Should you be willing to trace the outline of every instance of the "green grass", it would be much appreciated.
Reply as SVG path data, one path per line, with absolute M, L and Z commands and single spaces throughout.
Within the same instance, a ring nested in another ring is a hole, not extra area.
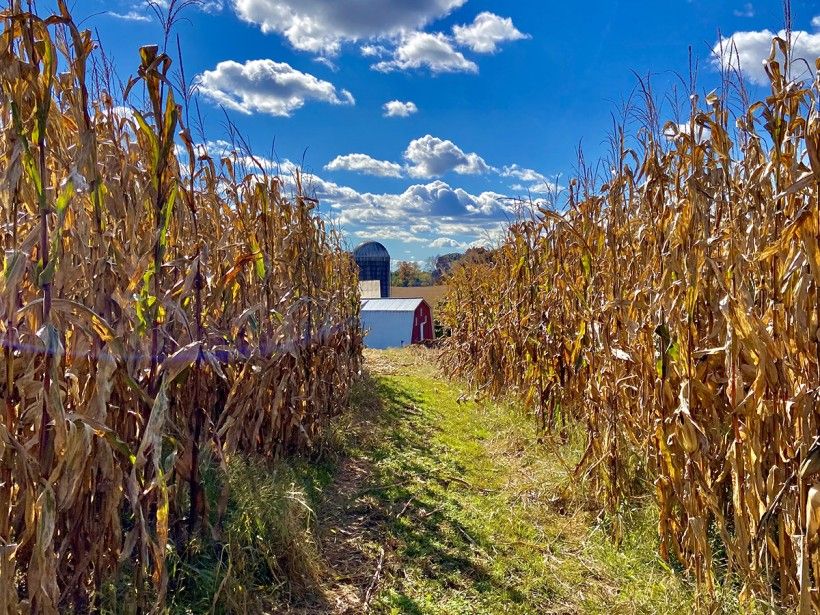
M 318 454 L 269 466 L 238 457 L 231 462 L 227 478 L 232 489 L 222 539 L 202 544 L 195 557 L 183 566 L 171 605 L 173 612 L 224 612 L 276 612 L 321 613 L 363 612 L 367 600 L 370 612 L 405 614 L 515 613 L 689 613 L 697 609 L 723 613 L 750 612 L 752 605 L 737 605 L 735 590 L 725 590 L 714 604 L 700 603 L 686 579 L 657 557 L 656 513 L 648 497 L 622 515 L 622 539 L 617 546 L 610 540 L 608 520 L 598 515 L 598 506 L 570 473 L 579 454 L 581 434 L 564 443 L 538 437 L 532 420 L 514 405 L 469 400 L 459 386 L 442 379 L 435 371 L 432 351 L 410 349 L 367 353 L 368 374 L 354 392 L 353 409 L 333 423 Z M 216 506 L 221 476 L 211 475 L 210 499 Z
M 324 490 L 333 481 L 335 464 L 331 457 L 320 453 L 309 458 L 297 457 L 273 463 L 261 458 L 238 455 L 228 459 L 224 469 L 210 457 L 202 462 L 203 480 L 207 496 L 209 522 L 189 541 L 180 526 L 172 529 L 172 542 L 166 561 L 170 576 L 165 613 L 172 615 L 207 613 L 252 613 L 277 612 L 288 604 L 315 602 L 321 595 L 323 566 L 319 552 L 315 506 L 321 503 Z M 116 578 L 102 589 L 96 610 L 105 614 L 134 614 L 142 612 L 135 601 L 134 572 L 127 560 Z
M 316 520 L 313 509 L 323 489 L 332 479 L 332 467 L 326 463 L 298 458 L 273 464 L 264 460 L 235 455 L 227 464 L 227 476 L 221 476 L 212 466 L 206 479 L 213 518 L 220 505 L 221 486 L 227 480 L 227 496 L 223 520 L 210 536 L 203 532 L 192 544 L 190 556 L 171 559 L 175 566 L 169 601 L 170 613 L 200 613 L 213 611 L 218 613 L 263 612 L 271 605 L 287 602 L 294 596 L 307 601 L 320 590 L 321 566 L 315 530 Z
M 374 392 L 383 405 L 377 428 L 357 453 L 367 455 L 373 463 L 372 485 L 385 486 L 371 491 L 372 505 L 385 519 L 385 543 L 391 546 L 390 568 L 372 604 L 373 611 L 385 613 L 689 613 L 698 606 L 692 587 L 657 556 L 656 512 L 648 504 L 624 514 L 622 542 L 616 548 L 582 486 L 574 483 L 570 470 L 578 456 L 579 446 L 539 440 L 533 421 L 512 405 L 464 400 L 463 390 L 437 376 L 429 351 L 404 350 L 370 354 Z M 733 603 L 732 591 L 709 609 L 724 612 L 749 612 Z
M 569 510 L 570 503 L 560 496 L 566 484 L 566 469 L 539 444 L 530 420 L 504 405 L 459 400 L 461 391 L 436 377 L 427 360 L 407 353 L 384 353 L 379 359 L 399 366 L 390 374 L 375 376 L 375 390 L 384 403 L 381 433 L 370 452 L 374 465 L 374 484 L 390 486 L 373 492 L 379 506 L 387 510 L 387 534 L 395 540 L 393 566 L 373 604 L 376 613 L 449 613 L 676 612 L 690 609 L 692 596 L 687 587 L 660 565 L 644 546 L 653 543 L 651 520 L 641 520 L 626 540 L 627 549 L 619 554 L 602 531 L 596 531 L 592 516 L 582 510 Z

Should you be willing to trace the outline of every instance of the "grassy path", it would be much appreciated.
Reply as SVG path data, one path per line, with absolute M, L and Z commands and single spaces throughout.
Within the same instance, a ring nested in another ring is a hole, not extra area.
M 621 549 L 615 549 L 581 497 L 565 495 L 571 459 L 563 460 L 546 445 L 537 444 L 530 420 L 515 417 L 508 408 L 465 400 L 459 388 L 437 376 L 428 351 L 368 352 L 369 383 L 358 393 L 354 415 L 339 431 L 344 452 L 317 512 L 321 533 L 321 554 L 326 566 L 322 611 L 418 614 L 497 613 L 673 613 L 692 611 L 692 594 L 685 584 L 657 558 L 651 512 L 632 515 Z

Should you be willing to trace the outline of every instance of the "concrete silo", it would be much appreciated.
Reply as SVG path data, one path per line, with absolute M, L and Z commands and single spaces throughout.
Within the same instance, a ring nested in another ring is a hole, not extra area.
M 363 243 L 356 248 L 353 253 L 354 258 L 359 268 L 359 280 L 364 281 L 379 280 L 380 294 L 382 298 L 389 297 L 390 289 L 390 256 L 386 248 L 381 244 L 374 241 Z

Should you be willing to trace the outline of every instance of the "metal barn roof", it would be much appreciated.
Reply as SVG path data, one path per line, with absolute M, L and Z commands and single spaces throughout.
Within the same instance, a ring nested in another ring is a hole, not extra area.
M 393 312 L 414 311 L 420 304 L 424 302 L 424 298 L 381 298 L 377 299 L 362 299 L 362 311 L 383 312 Z

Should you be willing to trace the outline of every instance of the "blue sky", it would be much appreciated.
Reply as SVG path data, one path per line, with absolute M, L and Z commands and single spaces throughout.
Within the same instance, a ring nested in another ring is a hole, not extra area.
M 225 112 L 257 153 L 277 162 L 286 174 L 297 162 L 311 175 L 310 184 L 320 201 L 323 214 L 340 226 L 350 246 L 370 238 L 384 242 L 395 260 L 419 260 L 490 241 L 514 212 L 514 197 L 541 198 L 573 173 L 578 145 L 582 143 L 588 162 L 604 154 L 613 116 L 636 87 L 636 74 L 652 74 L 655 91 L 664 94 L 688 73 L 689 46 L 699 64 L 699 91 L 706 92 L 719 85 L 713 50 L 720 34 L 735 45 L 752 94 L 762 94 L 762 58 L 768 55 L 771 36 L 784 26 L 781 2 L 670 0 L 662 2 L 573 2 L 458 0 L 204 0 L 199 8 L 186 9 L 176 28 L 181 40 L 187 78 L 197 83 L 209 149 L 218 150 L 226 137 Z M 162 41 L 159 25 L 144 0 L 73 0 L 72 13 L 83 26 L 94 28 L 123 81 L 137 69 L 139 45 Z M 820 5 L 804 0 L 792 2 L 792 23 L 798 52 L 808 58 L 820 57 Z M 662 120 L 677 120 L 670 106 Z

